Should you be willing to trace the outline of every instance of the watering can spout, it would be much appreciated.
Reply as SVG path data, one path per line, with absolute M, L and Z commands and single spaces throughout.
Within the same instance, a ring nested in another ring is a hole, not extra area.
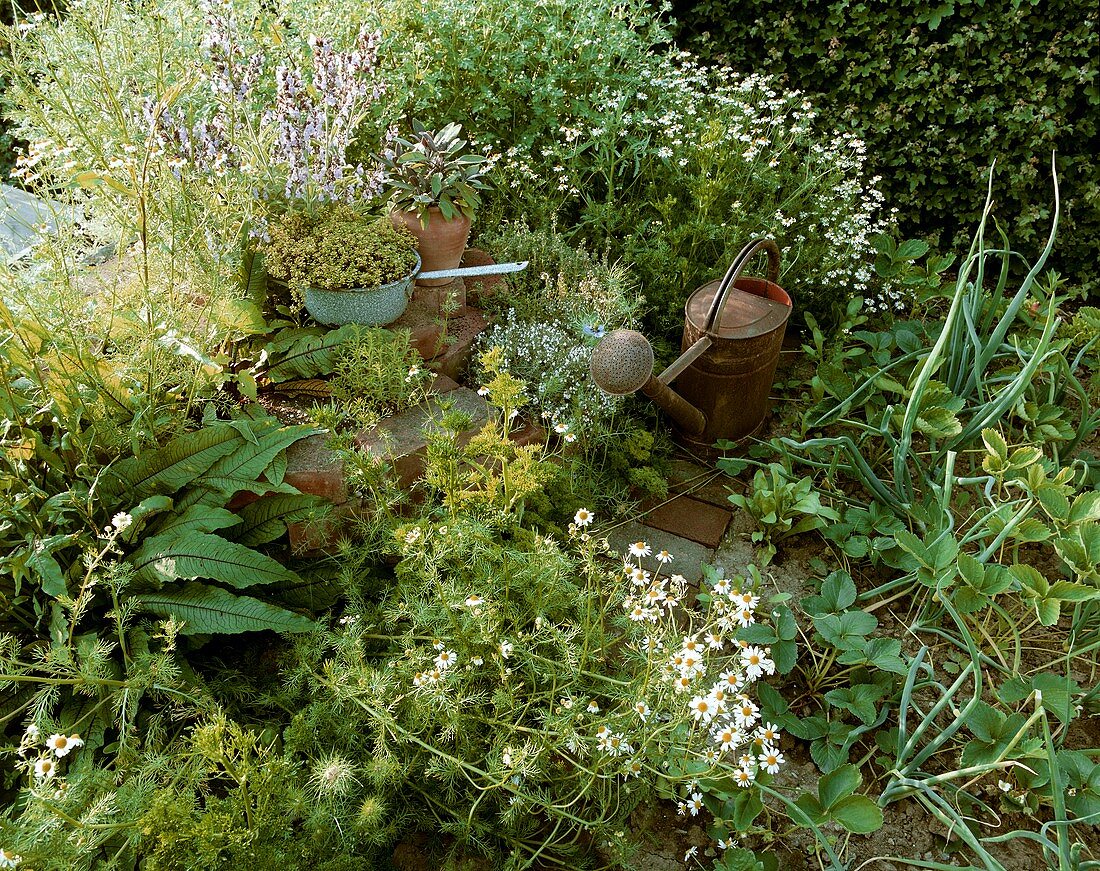
M 614 331 L 603 338 L 592 353 L 590 371 L 594 381 L 603 391 L 615 395 L 626 395 L 640 391 L 665 411 L 686 434 L 699 435 L 704 431 L 707 421 L 705 415 L 667 385 L 679 373 L 674 371 L 686 354 L 658 378 L 653 375 L 653 352 L 649 341 L 639 332 L 627 328 Z M 702 353 L 704 346 L 697 353 Z

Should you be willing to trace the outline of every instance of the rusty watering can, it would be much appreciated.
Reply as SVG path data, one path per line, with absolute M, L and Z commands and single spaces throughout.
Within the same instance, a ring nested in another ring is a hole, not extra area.
M 791 297 L 777 283 L 781 256 L 777 245 L 769 239 L 754 239 L 738 254 L 722 279 L 701 286 L 687 299 L 681 356 L 657 377 L 653 373 L 653 350 L 648 340 L 635 330 L 619 329 L 604 337 L 591 355 L 590 372 L 595 383 L 608 394 L 624 395 L 640 391 L 661 407 L 674 420 L 676 441 L 705 455 L 713 454 L 713 444 L 720 439 L 738 440 L 753 434 L 763 422 L 787 323 L 792 309 Z M 739 274 L 760 249 L 768 253 L 768 278 L 743 277 Z M 677 392 L 668 385 L 679 378 Z

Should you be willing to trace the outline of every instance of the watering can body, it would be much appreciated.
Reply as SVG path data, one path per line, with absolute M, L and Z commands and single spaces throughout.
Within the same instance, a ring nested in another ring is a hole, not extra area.
M 767 404 L 792 307 L 790 296 L 771 278 L 737 277 L 710 332 L 711 345 L 676 378 L 676 391 L 706 417 L 706 425 L 701 433 L 677 431 L 678 441 L 708 453 L 716 441 L 723 439 L 734 441 L 750 436 L 758 430 L 767 412 Z M 681 351 L 686 352 L 707 334 L 706 316 L 722 283 L 717 280 L 698 288 L 687 301 Z
M 659 376 L 653 376 L 653 350 L 644 336 L 632 330 L 618 330 L 606 336 L 592 354 L 591 372 L 595 382 L 607 392 L 620 395 L 640 391 L 660 406 L 674 421 L 676 440 L 696 452 L 710 457 L 718 440 L 739 440 L 754 434 L 763 421 L 792 305 L 789 295 L 777 283 L 779 271 L 779 249 L 772 240 L 755 239 L 745 247 L 731 265 L 723 279 L 703 285 L 690 296 L 686 304 L 681 356 Z M 768 278 L 741 277 L 741 272 L 754 254 L 763 249 L 769 257 Z

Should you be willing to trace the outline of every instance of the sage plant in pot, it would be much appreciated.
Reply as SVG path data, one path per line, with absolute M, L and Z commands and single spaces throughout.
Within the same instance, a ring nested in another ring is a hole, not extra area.
M 395 137 L 381 156 L 383 190 L 388 189 L 392 220 L 398 225 L 404 225 L 417 237 L 423 272 L 456 268 L 460 265 L 474 215 L 481 202 L 478 192 L 488 187 L 483 178 L 488 168 L 486 156 L 467 152 L 467 141 L 461 138 L 462 126 L 452 122 L 435 132 L 413 119 L 411 139 Z M 418 279 L 417 285 L 436 286 L 448 284 L 450 279 Z

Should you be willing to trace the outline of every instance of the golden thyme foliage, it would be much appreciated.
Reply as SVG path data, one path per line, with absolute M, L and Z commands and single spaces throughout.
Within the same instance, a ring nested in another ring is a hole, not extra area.
M 316 214 L 289 212 L 270 224 L 269 230 L 271 241 L 263 247 L 268 274 L 299 291 L 309 287 L 332 290 L 375 287 L 403 278 L 412 272 L 417 262 L 415 237 L 406 227 L 397 227 L 387 218 L 365 217 L 348 206 L 334 205 Z

